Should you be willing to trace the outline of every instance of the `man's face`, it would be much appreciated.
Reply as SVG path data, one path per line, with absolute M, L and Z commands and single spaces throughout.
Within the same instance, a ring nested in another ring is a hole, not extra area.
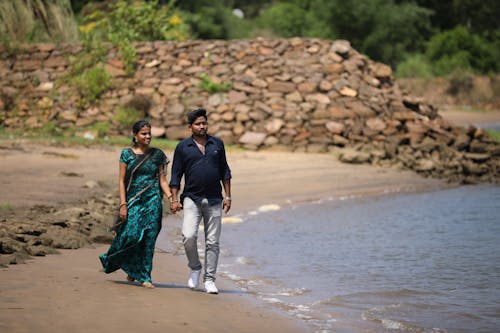
M 189 126 L 194 136 L 205 136 L 207 133 L 208 123 L 206 119 L 202 116 L 196 118 L 194 122 Z

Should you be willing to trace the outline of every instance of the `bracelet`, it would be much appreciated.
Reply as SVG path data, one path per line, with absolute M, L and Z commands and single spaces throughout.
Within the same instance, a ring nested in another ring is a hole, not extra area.
M 172 200 L 170 203 L 172 204 L 180 201 L 178 200 Z
M 121 208 L 122 206 L 126 206 L 127 204 L 127 202 L 123 203 L 121 203 L 119 207 Z
M 226 200 L 232 201 L 232 200 L 231 196 L 226 196 L 225 199 Z

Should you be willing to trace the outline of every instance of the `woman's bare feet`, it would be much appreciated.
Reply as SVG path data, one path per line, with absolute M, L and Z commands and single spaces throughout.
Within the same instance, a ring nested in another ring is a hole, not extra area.
M 156 287 L 150 282 L 144 282 L 143 281 L 142 286 L 149 289 L 153 289 Z

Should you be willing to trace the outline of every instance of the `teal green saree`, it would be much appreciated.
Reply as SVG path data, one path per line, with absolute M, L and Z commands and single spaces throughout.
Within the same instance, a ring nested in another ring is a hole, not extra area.
M 159 168 L 165 168 L 169 161 L 164 152 L 153 147 L 144 155 L 135 154 L 130 148 L 123 150 L 120 157 L 120 162 L 127 164 L 127 172 L 125 179 L 128 214 L 127 221 L 117 227 L 115 237 L 108 251 L 99 256 L 105 273 L 111 273 L 121 268 L 130 278 L 140 282 L 151 282 L 152 263 L 156 239 L 161 229 L 162 213 L 162 193 L 159 182 Z

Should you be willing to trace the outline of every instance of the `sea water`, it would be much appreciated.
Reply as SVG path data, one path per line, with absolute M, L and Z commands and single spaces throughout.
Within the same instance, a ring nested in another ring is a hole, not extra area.
M 251 212 L 243 216 L 241 223 L 223 225 L 222 250 L 218 273 L 231 279 L 244 291 L 300 320 L 305 320 L 315 332 L 448 332 L 493 333 L 500 332 L 500 186 L 466 186 L 427 193 L 400 194 L 365 198 L 333 198 L 315 203 L 301 204 L 267 212 Z

